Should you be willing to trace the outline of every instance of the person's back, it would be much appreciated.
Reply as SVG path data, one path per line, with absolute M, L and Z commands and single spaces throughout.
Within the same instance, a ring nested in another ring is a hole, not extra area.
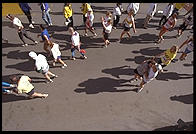
M 41 70 L 45 70 L 48 66 L 48 63 L 45 56 L 41 54 L 40 54 L 36 57 L 35 62 L 35 64 L 38 70 L 43 69 Z
M 19 80 L 17 88 L 19 93 L 27 93 L 31 91 L 34 87 L 29 81 L 30 78 L 27 76 L 23 75 Z
M 137 68 L 138 73 L 142 76 L 143 76 L 145 72 L 149 70 L 149 66 L 148 62 L 144 62 L 140 64 Z

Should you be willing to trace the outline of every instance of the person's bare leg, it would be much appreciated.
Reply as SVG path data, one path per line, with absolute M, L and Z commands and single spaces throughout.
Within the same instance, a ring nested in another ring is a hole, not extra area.
M 120 40 L 122 40 L 123 35 L 127 32 L 125 31 L 124 31 L 121 33 Z
M 41 98 L 45 98 L 49 95 L 48 94 L 44 94 L 35 92 L 33 94 L 29 96 L 29 98 L 33 98 L 37 97 Z
M 44 74 L 45 78 L 49 81 L 51 81 L 51 80 L 48 74 L 46 74 L 48 73 Z
M 60 59 L 57 60 L 63 65 L 66 66 L 68 65 L 63 61 Z
M 130 32 L 127 32 L 127 34 L 129 37 L 130 38 L 131 37 Z

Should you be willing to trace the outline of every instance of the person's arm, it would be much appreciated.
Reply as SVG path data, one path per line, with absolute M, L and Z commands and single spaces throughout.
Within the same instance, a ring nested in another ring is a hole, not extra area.
M 49 45 L 50 41 L 46 35 L 43 36 L 43 37 L 47 42 Z
M 190 39 L 186 39 L 188 40 L 184 41 L 182 45 L 180 46 L 178 52 L 186 43 L 187 45 Z
M 136 33 L 135 22 L 133 16 L 132 18 L 132 24 L 134 33 Z
M 32 82 L 32 79 L 28 78 L 28 81 L 31 82 Z
M 45 4 L 44 3 L 41 4 L 43 8 L 44 13 L 45 11 Z
M 171 26 L 172 27 L 168 29 L 169 31 L 173 29 L 176 24 L 176 19 L 175 19 Z
M 27 2 L 26 7 L 30 10 L 32 10 L 28 3 Z

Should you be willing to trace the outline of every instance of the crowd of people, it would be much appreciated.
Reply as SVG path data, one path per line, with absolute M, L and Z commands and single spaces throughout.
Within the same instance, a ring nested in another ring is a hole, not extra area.
M 150 82 L 157 76 L 159 72 L 163 72 L 163 68 L 169 65 L 174 58 L 176 57 L 177 53 L 183 46 L 187 45 L 187 47 L 180 57 L 180 60 L 184 60 L 186 58 L 187 54 L 193 51 L 193 36 L 189 36 L 187 40 L 182 44 L 180 46 L 174 45 L 162 53 L 155 56 L 141 63 L 134 71 L 135 74 L 133 79 L 130 80 L 130 82 L 141 80 L 140 86 L 137 92 L 141 92 L 145 84 Z M 122 7 L 122 3 L 116 3 L 115 7 L 113 8 L 113 12 L 107 11 L 106 15 L 101 17 L 100 20 L 103 27 L 103 38 L 104 46 L 107 47 L 111 43 L 109 38 L 112 30 L 116 30 L 120 27 L 123 27 L 123 30 L 120 36 L 119 44 L 126 33 L 130 39 L 131 36 L 130 29 L 133 28 L 133 32 L 136 33 L 135 17 L 140 9 L 140 3 L 129 3 L 125 12 Z M 29 55 L 35 62 L 35 70 L 38 72 L 43 74 L 46 79 L 46 83 L 51 83 L 54 81 L 50 78 L 57 78 L 57 75 L 49 71 L 49 65 L 46 57 L 54 56 L 53 57 L 53 67 L 58 62 L 62 64 L 62 69 L 68 66 L 61 58 L 61 53 L 59 48 L 59 44 L 53 42 L 48 32 L 47 27 L 40 23 L 41 34 L 37 35 L 39 37 L 40 35 L 42 39 L 39 43 L 43 42 L 43 48 L 46 53 L 46 56 L 42 54 L 38 54 L 32 50 Z M 180 11 L 187 3 L 169 3 L 163 10 L 162 16 L 158 24 L 160 31 L 158 38 L 155 42 L 160 43 L 164 40 L 163 35 L 167 32 L 172 30 L 176 26 L 177 18 Z M 68 27 L 68 30 L 71 36 L 71 59 L 76 61 L 75 54 L 76 49 L 81 55 L 81 59 L 87 59 L 84 49 L 81 49 L 80 35 L 74 27 L 73 16 L 73 11 L 71 3 L 65 3 L 64 5 L 63 12 L 65 20 L 65 27 Z M 2 89 L 3 93 L 10 93 L 10 89 L 17 88 L 13 91 L 16 93 L 25 93 L 31 98 L 37 97 L 46 98 L 49 94 L 44 94 L 38 93 L 34 91 L 34 86 L 30 83 L 31 79 L 27 76 L 24 75 L 21 77 L 14 76 L 10 79 L 16 84 L 10 84 L 2 81 Z M 94 18 L 94 14 L 93 9 L 89 3 L 81 3 L 81 10 L 83 18 L 83 22 L 85 27 L 84 36 L 88 36 L 88 30 L 93 34 L 93 38 L 96 38 L 97 34 L 95 28 L 93 24 Z M 9 14 L 5 17 L 9 19 L 17 30 L 19 37 L 23 43 L 23 47 L 29 46 L 28 45 L 23 38 L 24 36 L 30 40 L 34 42 L 35 46 L 39 42 L 31 38 L 28 34 L 19 18 Z M 176 38 L 180 37 L 185 29 L 189 26 L 193 29 L 193 10 L 191 9 L 184 15 L 185 17 L 183 24 L 178 28 Z M 52 20 L 50 16 L 50 9 L 48 3 L 39 3 L 38 5 L 40 6 L 42 14 L 42 18 L 45 23 L 49 27 L 53 25 Z M 154 16 L 157 11 L 157 3 L 150 3 L 147 12 L 146 16 L 143 23 L 143 28 L 147 29 L 150 21 Z M 28 3 L 19 3 L 20 7 L 26 16 L 29 22 L 29 28 L 33 29 L 35 23 L 32 18 L 30 10 L 32 10 Z M 119 23 L 123 13 L 127 14 L 126 18 L 124 18 L 121 24 Z

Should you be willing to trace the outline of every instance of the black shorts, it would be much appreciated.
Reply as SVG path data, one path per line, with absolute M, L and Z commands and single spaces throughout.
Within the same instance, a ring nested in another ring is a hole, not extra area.
M 35 91 L 34 92 L 34 88 L 29 92 L 25 94 L 32 96 L 30 95 L 33 95 Z
M 184 23 L 180 25 L 179 28 L 180 30 L 184 31 L 187 27 L 189 25 L 185 25 L 185 23 Z
M 130 31 L 131 28 L 130 27 L 126 27 L 124 23 L 124 31 L 128 31 L 126 32 Z
M 103 31 L 105 41 L 106 40 L 110 39 L 109 38 L 110 33 L 105 33 L 107 32 Z
M 140 76 L 140 77 L 144 77 L 138 73 L 137 69 L 134 69 L 134 73 Z

